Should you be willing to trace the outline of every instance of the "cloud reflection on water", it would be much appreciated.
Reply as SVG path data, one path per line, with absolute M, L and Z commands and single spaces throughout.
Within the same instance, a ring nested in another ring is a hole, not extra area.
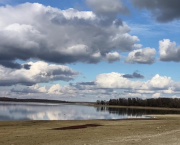
M 146 115 L 153 114 L 180 114 L 180 111 L 156 110 L 135 109 L 129 108 L 122 108 L 102 107 L 84 106 L 80 105 L 64 104 L 53 104 L 33 103 L 20 103 L 0 102 L 0 120 L 52 120 L 82 120 L 103 119 L 115 119 L 136 118 L 146 118 Z
M 132 117 L 134 118 L 138 117 L 138 118 L 143 116 L 141 115 L 127 115 L 126 113 L 120 114 L 113 114 L 106 110 L 103 110 L 99 111 L 99 109 L 94 107 L 76 105 L 62 104 L 58 105 L 46 104 L 41 104 L 35 103 L 37 104 L 31 103 L 0 103 L 0 120 L 81 120 L 100 119 L 119 119 Z

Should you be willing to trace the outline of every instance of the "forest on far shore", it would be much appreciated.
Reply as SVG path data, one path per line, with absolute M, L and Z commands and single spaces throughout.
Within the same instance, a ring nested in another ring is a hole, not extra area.
M 152 98 L 148 99 L 134 98 L 120 98 L 118 99 L 111 99 L 108 101 L 101 100 L 97 100 L 97 104 L 100 105 L 107 105 L 124 106 L 134 106 L 151 107 L 159 107 L 176 108 L 180 108 L 180 99 L 178 98 Z

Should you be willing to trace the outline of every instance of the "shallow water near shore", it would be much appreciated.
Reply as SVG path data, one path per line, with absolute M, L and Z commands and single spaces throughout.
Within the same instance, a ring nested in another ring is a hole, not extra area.
M 84 120 L 105 119 L 119 119 L 140 118 L 150 118 L 146 115 L 155 114 L 180 114 L 180 113 L 179 111 L 164 110 L 150 110 L 126 108 L 118 108 L 106 107 L 98 106 L 100 107 L 88 106 L 81 105 L 65 104 L 57 104 L 37 103 L 26 103 L 6 102 L 0 102 L 0 121 L 4 121 L 25 120 Z

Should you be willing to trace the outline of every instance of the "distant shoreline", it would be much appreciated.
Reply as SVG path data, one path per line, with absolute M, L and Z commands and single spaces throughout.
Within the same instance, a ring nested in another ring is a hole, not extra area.
M 59 100 L 55 100 L 41 99 L 22 99 L 14 98 L 0 97 L 0 102 L 20 102 L 24 103 L 22 102 L 33 103 L 70 103 L 75 104 L 76 103 L 80 103 L 84 104 L 85 103 L 89 103 L 87 102 L 72 102 Z
M 180 111 L 180 108 L 172 108 L 156 107 L 150 107 L 134 106 L 123 106 L 107 105 L 98 105 L 94 102 L 72 102 L 66 101 L 56 100 L 40 99 L 20 99 L 14 98 L 0 97 L 0 102 L 12 102 L 27 103 L 52 103 L 56 104 L 54 103 L 59 104 L 60 102 L 60 104 L 64 103 L 73 104 L 83 105 L 97 107 L 104 107 L 119 108 L 137 109 L 156 110 L 165 110 Z

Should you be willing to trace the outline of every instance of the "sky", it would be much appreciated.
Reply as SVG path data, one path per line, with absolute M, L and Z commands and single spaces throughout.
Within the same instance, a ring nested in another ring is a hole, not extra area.
M 50 99 L 72 101 L 86 101 L 107 100 L 117 98 L 127 98 L 131 97 L 148 98 L 157 98 L 161 97 L 180 98 L 180 80 L 179 73 L 180 69 L 179 65 L 180 59 L 180 43 L 179 39 L 180 29 L 180 1 L 178 0 L 80 0 L 28 0 L 0 0 L 0 97 L 25 98 Z

